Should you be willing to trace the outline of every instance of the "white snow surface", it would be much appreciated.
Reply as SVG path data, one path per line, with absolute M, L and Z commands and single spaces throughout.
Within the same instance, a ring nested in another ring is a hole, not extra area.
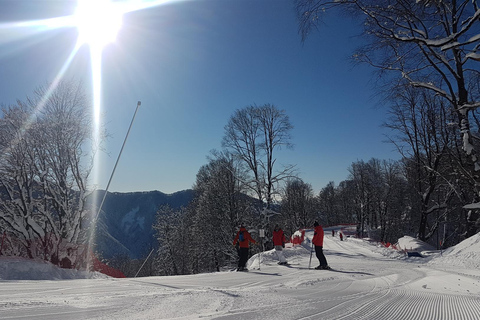
M 434 320 L 451 319 L 480 319 L 480 233 L 443 252 L 437 251 L 410 237 L 401 238 L 397 245 L 421 252 L 424 257 L 407 257 L 402 253 L 373 242 L 351 238 L 342 241 L 325 233 L 324 251 L 332 270 L 314 270 L 318 263 L 313 252 L 310 269 L 310 240 L 313 232 L 307 231 L 304 246 L 286 247 L 284 253 L 290 265 L 280 266 L 273 250 L 254 255 L 248 262 L 249 272 L 226 271 L 204 274 L 181 276 L 114 279 L 95 273 L 91 274 L 59 269 L 45 262 L 0 257 L 0 319 L 227 319 L 430 319 Z

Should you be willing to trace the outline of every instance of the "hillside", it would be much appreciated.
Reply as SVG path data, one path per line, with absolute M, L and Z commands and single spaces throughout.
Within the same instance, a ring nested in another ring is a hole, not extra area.
M 185 190 L 170 194 L 166 194 L 159 191 L 142 192 L 122 193 L 115 192 L 107 194 L 99 218 L 99 225 L 97 232 L 96 250 L 105 258 L 110 258 L 118 254 L 127 255 L 131 258 L 140 258 L 145 257 L 156 244 L 154 237 L 154 231 L 152 228 L 158 208 L 163 205 L 169 205 L 173 208 L 179 208 L 187 205 L 193 198 L 194 190 Z M 97 208 L 100 205 L 105 191 L 99 190 L 90 196 L 89 201 L 94 201 Z

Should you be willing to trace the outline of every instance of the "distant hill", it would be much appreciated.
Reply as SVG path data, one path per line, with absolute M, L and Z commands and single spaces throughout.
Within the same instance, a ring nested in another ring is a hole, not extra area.
M 108 192 L 100 214 L 98 218 L 99 224 L 97 230 L 96 250 L 101 254 L 103 258 L 110 258 L 118 254 L 127 255 L 132 259 L 143 258 L 156 246 L 156 242 L 152 226 L 155 221 L 155 215 L 160 206 L 169 204 L 171 208 L 178 208 L 188 205 L 194 196 L 194 190 L 185 190 L 170 194 L 166 194 L 159 191 L 124 193 Z M 105 190 L 98 190 L 91 195 L 88 200 L 95 202 L 95 207 L 99 206 L 105 193 Z

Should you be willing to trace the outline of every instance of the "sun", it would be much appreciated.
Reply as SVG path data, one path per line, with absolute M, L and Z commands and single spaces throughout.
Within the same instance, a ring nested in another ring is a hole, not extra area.
M 102 48 L 106 45 L 115 41 L 118 32 L 122 25 L 122 17 L 123 13 L 109 0 L 79 0 L 74 14 L 75 24 L 79 32 L 78 41 L 80 45 L 87 44 L 98 49 Z

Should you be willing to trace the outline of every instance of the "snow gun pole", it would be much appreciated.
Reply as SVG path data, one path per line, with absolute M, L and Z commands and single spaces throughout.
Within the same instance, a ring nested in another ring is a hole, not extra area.
M 106 196 L 117 166 L 122 154 L 125 145 L 135 118 L 138 110 L 141 104 L 141 101 L 137 101 L 137 106 L 129 127 L 123 143 L 115 164 L 106 187 L 105 192 L 100 205 L 97 212 L 94 217 L 92 221 L 93 229 L 91 232 L 90 239 L 87 241 L 90 242 L 96 231 L 95 232 L 98 217 L 102 209 Z M 92 255 L 92 250 L 91 245 L 92 244 L 88 243 L 88 250 L 87 250 L 89 255 Z M 86 260 L 88 261 L 91 257 L 87 257 Z
M 141 266 L 135 275 L 134 278 L 136 278 L 139 273 L 149 258 L 152 253 L 153 253 L 154 249 L 153 248 Z
M 101 203 L 93 221 L 94 221 L 94 225 L 96 225 L 96 221 L 100 213 L 104 203 L 108 190 L 114 175 L 125 145 L 127 140 L 134 121 L 138 110 L 141 104 L 141 101 L 139 101 L 138 100 L 136 109 L 132 119 L 126 135 L 120 151 L 115 164 L 113 170 L 111 174 L 105 190 L 105 194 L 104 195 Z

